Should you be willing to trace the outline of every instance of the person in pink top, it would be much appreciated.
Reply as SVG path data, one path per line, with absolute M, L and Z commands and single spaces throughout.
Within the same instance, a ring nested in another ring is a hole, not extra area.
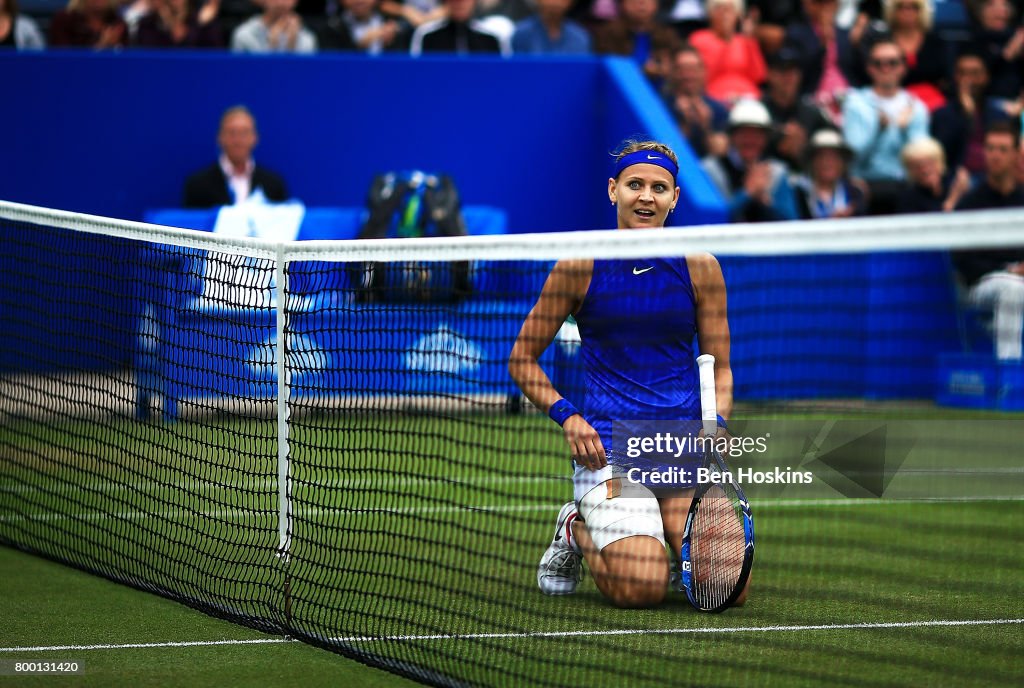
M 760 98 L 760 85 L 765 81 L 767 74 L 766 62 L 756 39 L 740 30 L 740 21 L 744 11 L 744 0 L 708 0 L 707 5 L 709 28 L 695 31 L 690 37 L 690 42 L 699 52 L 707 68 L 707 92 L 710 97 L 731 104 L 741 98 Z

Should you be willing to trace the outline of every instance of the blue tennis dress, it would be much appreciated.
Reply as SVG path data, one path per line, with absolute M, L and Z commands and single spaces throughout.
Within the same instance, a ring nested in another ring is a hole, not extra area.
M 700 408 L 698 377 L 695 361 L 696 301 L 685 257 L 671 258 L 594 260 L 592 279 L 582 305 L 575 315 L 582 341 L 581 353 L 587 375 L 583 415 L 599 434 L 609 459 L 609 467 L 595 472 L 575 465 L 574 492 L 577 501 L 592 488 L 610 478 L 631 467 L 651 468 L 692 465 L 696 456 L 665 458 L 626 456 L 627 439 L 637 434 L 629 429 L 638 426 L 641 431 L 680 430 L 679 421 L 695 433 L 699 426 Z

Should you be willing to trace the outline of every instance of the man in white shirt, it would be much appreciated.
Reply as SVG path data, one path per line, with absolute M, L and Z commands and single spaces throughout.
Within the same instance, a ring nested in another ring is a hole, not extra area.
M 258 134 L 254 117 L 245 106 L 236 106 L 228 109 L 222 116 L 218 136 L 218 143 L 221 153 L 216 163 L 191 175 L 185 183 L 183 208 L 206 208 L 231 205 L 245 201 L 259 190 L 268 201 L 281 202 L 288 200 L 289 196 L 286 184 L 280 176 L 269 170 L 255 164 L 252 153 L 258 142 Z

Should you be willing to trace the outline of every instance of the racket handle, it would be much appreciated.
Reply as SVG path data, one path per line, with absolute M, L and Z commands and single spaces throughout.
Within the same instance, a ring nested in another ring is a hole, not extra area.
M 704 354 L 696 358 L 698 367 L 702 420 L 705 436 L 712 437 L 716 435 L 718 426 L 717 419 L 717 404 L 714 367 L 715 357 L 710 354 Z

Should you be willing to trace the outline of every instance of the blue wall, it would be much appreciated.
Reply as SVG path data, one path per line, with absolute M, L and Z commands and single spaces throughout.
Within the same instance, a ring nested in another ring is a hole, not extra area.
M 383 170 L 419 167 L 452 173 L 467 203 L 507 208 L 511 232 L 591 229 L 615 225 L 604 199 L 604 184 L 610 169 L 609 151 L 627 135 L 648 134 L 684 147 L 674 126 L 633 63 L 619 59 L 474 59 L 341 56 L 237 56 L 224 53 L 136 52 L 113 54 L 55 51 L 38 54 L 0 53 L 5 92 L 19 95 L 0 110 L 0 130 L 8 132 L 0 175 L 0 198 L 127 219 L 142 219 L 144 209 L 179 205 L 184 177 L 215 159 L 218 119 L 224 108 L 243 102 L 255 112 L 262 136 L 255 158 L 286 176 L 293 194 L 311 206 L 361 206 L 373 175 Z M 724 208 L 693 164 L 681 173 L 683 189 L 706 197 L 684 201 L 674 220 L 682 225 L 724 220 Z

